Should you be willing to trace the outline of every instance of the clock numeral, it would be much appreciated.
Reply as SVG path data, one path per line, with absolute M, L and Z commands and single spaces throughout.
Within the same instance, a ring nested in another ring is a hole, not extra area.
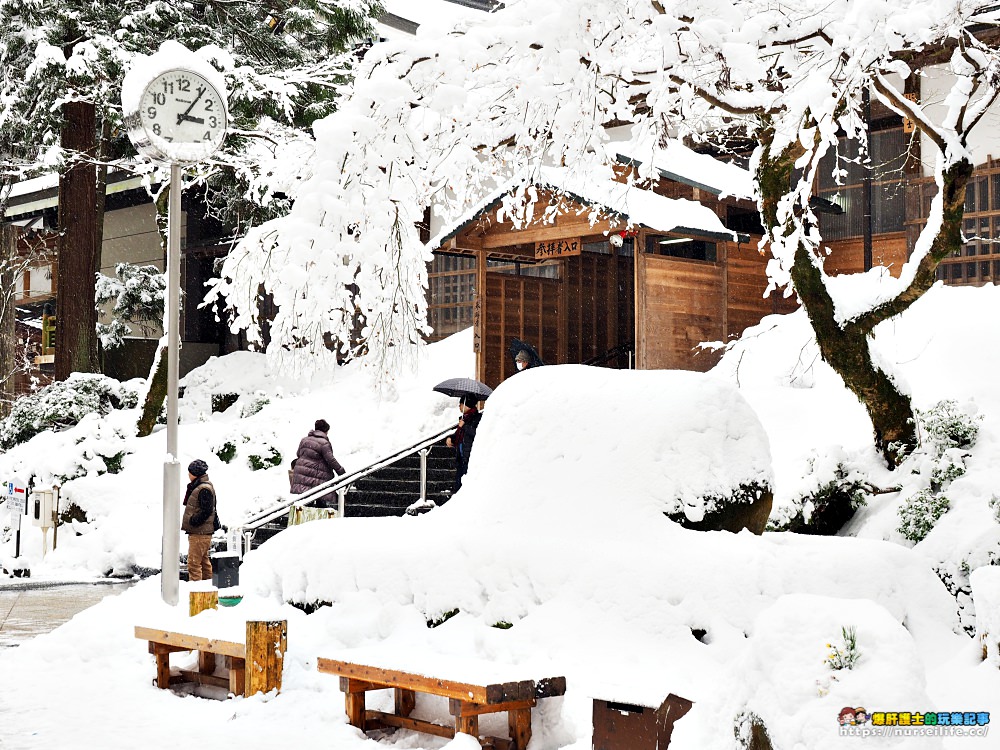
M 177 82 L 178 90 L 182 92 L 186 92 L 190 91 L 190 81 L 187 79 L 179 79 Z
M 163 81 L 164 93 L 174 94 L 174 82 Z
M 209 117 L 209 124 L 210 128 L 214 129 L 218 127 L 218 123 L 217 119 L 214 115 Z
M 204 140 L 208 141 L 212 141 L 212 136 L 211 131 L 206 131 L 205 135 L 203 136 Z
M 166 95 L 161 93 L 153 93 L 153 100 L 156 105 L 162 106 L 166 104 Z
M 157 135 L 161 135 L 161 129 L 160 125 L 158 123 L 154 124 L 152 128 L 153 132 Z
M 157 115 L 157 110 L 154 106 L 147 107 L 147 114 L 150 119 L 156 119 Z
M 214 100 L 210 99 L 205 99 L 204 110 L 208 112 L 214 111 Z

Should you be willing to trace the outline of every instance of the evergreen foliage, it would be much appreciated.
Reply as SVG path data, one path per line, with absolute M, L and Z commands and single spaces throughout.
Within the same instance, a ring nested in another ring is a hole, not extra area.
M 116 348 L 122 344 L 125 336 L 134 332 L 129 324 L 135 324 L 146 337 L 163 321 L 165 301 L 166 276 L 153 266 L 137 266 L 126 263 L 120 263 L 116 266 L 114 279 L 102 274 L 97 274 L 96 299 L 97 306 L 112 304 L 111 313 L 113 317 L 110 323 L 98 323 L 98 332 L 104 349 Z
M 42 431 L 64 429 L 78 423 L 87 415 L 93 413 L 105 415 L 114 409 L 134 408 L 137 404 L 138 394 L 129 385 L 104 376 L 79 373 L 68 380 L 52 383 L 36 393 L 22 398 L 15 402 L 8 417 L 0 422 L 0 448 L 7 449 L 24 442 Z

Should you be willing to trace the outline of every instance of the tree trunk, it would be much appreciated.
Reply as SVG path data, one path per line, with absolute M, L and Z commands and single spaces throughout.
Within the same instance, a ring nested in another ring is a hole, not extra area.
M 8 416 L 14 397 L 15 374 L 18 369 L 18 357 L 16 335 L 16 316 L 14 304 L 17 273 L 17 228 L 10 224 L 0 224 L 0 419 Z
M 168 349 L 165 344 L 158 347 L 150 375 L 149 384 L 140 417 L 137 423 L 136 433 L 138 437 L 148 436 L 152 431 L 162 410 L 162 406 L 167 394 L 167 355 Z
M 104 217 L 97 217 L 96 114 L 94 105 L 84 102 L 69 102 L 63 105 L 64 122 L 61 139 L 62 148 L 80 155 L 60 177 L 59 194 L 59 238 L 55 378 L 63 381 L 73 372 L 99 372 L 96 328 L 97 318 L 95 303 L 95 269 L 99 263 L 100 251 L 98 226 Z
M 791 275 L 794 287 L 807 313 L 823 358 L 837 373 L 865 407 L 873 425 L 875 445 L 889 467 L 893 468 L 917 446 L 916 427 L 910 398 L 898 389 L 890 376 L 873 363 L 868 339 L 876 325 L 904 311 L 934 284 L 936 267 L 942 259 L 962 246 L 961 230 L 964 214 L 965 187 L 972 173 L 972 164 L 962 160 L 944 173 L 944 215 L 942 227 L 933 241 L 931 250 L 919 264 L 913 282 L 895 298 L 843 325 L 835 319 L 835 307 L 810 247 L 800 244 L 796 250 Z M 803 153 L 802 145 L 795 144 L 776 156 L 766 147 L 758 170 L 762 218 L 768 231 L 784 229 L 786 237 L 791 227 L 778 228 L 777 203 L 787 194 L 796 158 Z M 766 145 L 770 140 L 768 130 L 763 130 L 762 140 Z

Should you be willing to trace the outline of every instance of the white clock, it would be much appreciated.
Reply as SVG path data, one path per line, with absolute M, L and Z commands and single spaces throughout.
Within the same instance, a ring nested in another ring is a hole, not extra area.
M 189 163 L 208 158 L 220 147 L 225 137 L 228 125 L 228 115 L 226 97 L 202 75 L 192 70 L 177 68 L 159 74 L 146 85 L 138 102 L 138 110 L 124 113 L 130 139 L 139 151 L 158 161 Z

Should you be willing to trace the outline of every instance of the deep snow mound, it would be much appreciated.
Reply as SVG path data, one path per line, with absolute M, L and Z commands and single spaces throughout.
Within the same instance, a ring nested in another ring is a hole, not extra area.
M 698 521 L 721 501 L 747 487 L 770 488 L 772 478 L 768 438 L 756 414 L 733 384 L 695 372 L 615 370 L 574 365 L 541 367 L 524 371 L 502 383 L 487 402 L 470 460 L 469 471 L 453 508 L 480 517 L 560 518 L 570 514 L 600 518 L 612 505 L 616 514 L 641 522 L 651 516 L 685 514 L 689 520 Z

